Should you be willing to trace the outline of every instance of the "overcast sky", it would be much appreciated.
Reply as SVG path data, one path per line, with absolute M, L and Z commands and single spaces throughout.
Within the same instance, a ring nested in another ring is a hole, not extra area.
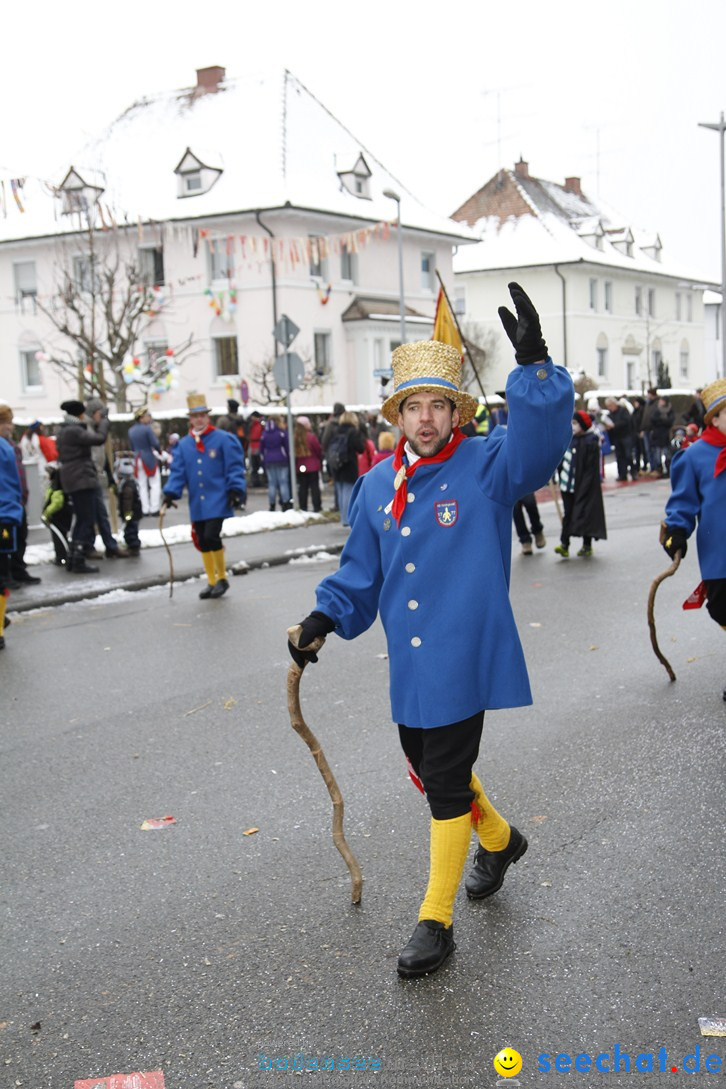
M 33 5 L 11 4 L 3 12 L 3 62 L 0 68 L 0 172 L 14 176 L 63 170 L 87 136 L 103 128 L 127 106 L 144 95 L 194 84 L 196 68 L 220 64 L 230 77 L 286 66 L 425 204 L 448 215 L 502 166 L 512 166 L 521 153 L 533 175 L 561 182 L 568 175 L 580 175 L 585 193 L 608 202 L 631 224 L 659 231 L 665 251 L 699 274 L 720 281 L 719 134 L 698 128 L 699 121 L 715 122 L 726 107 L 726 2 L 717 0 L 610 0 L 606 3 L 518 0 L 506 5 L 485 0 L 454 0 L 438 5 L 391 0 L 305 4 L 297 0 L 217 0 L 209 4 L 130 0 L 121 4 L 84 0 L 37 0 Z

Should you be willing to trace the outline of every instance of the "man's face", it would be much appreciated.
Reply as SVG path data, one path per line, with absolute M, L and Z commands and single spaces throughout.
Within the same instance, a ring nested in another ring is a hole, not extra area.
M 447 443 L 454 427 L 458 426 L 459 414 L 457 409 L 453 409 L 450 400 L 438 393 L 425 392 L 412 394 L 402 403 L 398 416 L 398 424 L 415 453 L 421 457 L 431 457 L 438 453 Z
M 190 420 L 191 429 L 198 434 L 205 430 L 209 423 L 210 419 L 209 413 L 205 412 L 199 412 L 191 415 Z
M 96 409 L 92 414 L 92 421 L 98 425 L 103 417 L 103 409 Z
M 711 423 L 726 437 L 726 406 L 724 406 L 712 419 Z

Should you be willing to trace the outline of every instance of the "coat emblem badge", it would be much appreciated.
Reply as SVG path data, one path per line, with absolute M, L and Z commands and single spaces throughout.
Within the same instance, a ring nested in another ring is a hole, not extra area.
M 458 503 L 455 499 L 447 501 L 438 501 L 434 504 L 436 519 L 439 525 L 446 527 L 454 526 L 458 518 Z

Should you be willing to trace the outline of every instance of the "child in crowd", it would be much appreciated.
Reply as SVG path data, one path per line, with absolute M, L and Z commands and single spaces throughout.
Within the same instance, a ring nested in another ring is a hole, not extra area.
M 561 542 L 553 551 L 564 559 L 569 559 L 570 537 L 575 536 L 583 537 L 583 545 L 576 555 L 589 558 L 593 554 L 592 539 L 606 539 L 607 535 L 599 469 L 599 439 L 592 427 L 592 419 L 586 411 L 575 411 L 572 423 L 573 436 L 571 444 L 559 466 L 560 486 L 563 501 L 564 515 L 561 533 Z

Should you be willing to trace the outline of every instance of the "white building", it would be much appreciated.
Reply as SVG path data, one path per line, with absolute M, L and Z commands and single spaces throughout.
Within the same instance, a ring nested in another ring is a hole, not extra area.
M 187 390 L 203 392 L 215 408 L 223 408 L 227 395 L 252 405 L 259 399 L 252 372 L 281 349 L 273 340 L 274 322 L 285 313 L 301 329 L 291 349 L 312 361 L 325 384 L 293 395 L 294 405 L 381 403 L 381 378 L 400 339 L 396 215 L 398 204 L 385 190 L 400 196 L 407 340 L 430 338 L 438 286 L 436 270 L 452 285 L 452 245 L 475 239 L 466 226 L 427 210 L 292 74 L 227 81 L 223 67 L 198 70 L 196 87 L 137 101 L 54 179 L 2 177 L 5 216 L 0 218 L 0 339 L 3 345 L 0 392 L 20 417 L 57 417 L 60 400 L 79 394 L 75 373 L 86 361 L 38 308 L 56 296 L 65 266 L 81 289 L 87 288 L 89 239 L 100 256 L 120 251 L 123 262 L 137 265 L 141 281 L 156 288 L 144 330 L 128 355 L 142 370 L 148 357 L 171 352 L 191 336 L 193 346 L 175 375 L 153 393 L 152 409 L 184 411 Z M 45 362 L 45 356 L 66 354 L 73 371 L 66 377 Z M 142 402 L 145 391 L 131 383 L 127 390 L 131 406 Z
M 639 389 L 657 385 L 659 363 L 667 364 L 672 386 L 696 388 L 713 379 L 712 363 L 705 357 L 703 292 L 709 281 L 665 259 L 659 236 L 632 229 L 622 217 L 584 195 L 577 176 L 559 184 L 531 177 L 527 162 L 519 161 L 513 170 L 502 170 L 455 212 L 453 218 L 468 223 L 482 239 L 478 245 L 460 248 L 454 259 L 456 306 L 465 328 L 470 321 L 495 332 L 498 348 L 485 380 L 490 387 L 502 386 L 511 364 L 511 349 L 496 315 L 507 281 L 518 280 L 536 303 L 551 356 L 574 374 L 585 372 L 603 388 Z

